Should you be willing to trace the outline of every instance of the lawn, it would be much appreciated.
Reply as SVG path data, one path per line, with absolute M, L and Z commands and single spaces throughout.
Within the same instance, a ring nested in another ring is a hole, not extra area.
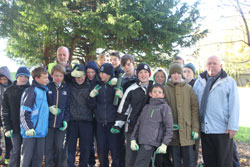
M 240 141 L 247 143 L 249 143 L 250 145 L 250 127 L 240 127 L 234 138 L 235 140 Z

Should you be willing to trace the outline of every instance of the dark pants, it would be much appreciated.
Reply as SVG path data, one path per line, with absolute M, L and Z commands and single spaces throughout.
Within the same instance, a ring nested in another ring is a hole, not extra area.
M 173 166 L 176 167 L 195 167 L 194 160 L 194 154 L 193 145 L 189 146 L 169 146 L 169 148 L 173 158 Z M 183 166 L 182 164 L 183 161 Z
M 93 124 L 94 126 L 94 133 L 93 140 L 91 148 L 91 150 L 89 158 L 89 163 L 88 161 L 89 166 L 95 166 L 96 161 L 95 160 L 95 145 L 94 144 L 96 135 L 95 131 L 96 133 L 96 122 L 95 120 Z
M 200 136 L 196 141 L 195 139 L 194 152 L 194 160 L 195 166 L 197 166 L 199 155 L 200 140 Z
M 130 145 L 131 145 L 131 141 L 130 137 L 131 139 L 131 135 L 130 133 L 126 133 L 125 135 L 126 141 L 126 152 L 125 163 L 125 167 L 133 167 L 136 160 L 136 159 L 138 152 L 139 151 L 135 151 L 131 150 Z
M 165 154 L 156 154 L 155 163 L 155 167 L 172 167 L 173 165 L 171 161 L 171 154 L 168 146 L 167 148 L 167 153 Z
M 135 167 L 148 167 L 150 163 L 152 155 L 154 154 L 155 148 L 155 147 L 147 145 L 140 145 L 138 153 L 136 159 L 134 166 Z
M 89 156 L 90 154 L 93 138 L 93 122 L 87 121 L 71 121 L 70 120 L 69 125 L 67 132 L 67 149 L 68 157 L 67 164 L 68 162 L 68 167 L 74 167 L 75 165 L 75 158 L 77 143 L 77 139 L 79 138 L 80 158 L 79 163 L 79 167 L 88 167 Z
M 100 163 L 100 167 L 109 167 L 109 163 L 108 156 L 109 151 L 111 152 L 112 162 L 112 167 L 121 167 L 121 163 L 122 159 L 121 155 L 122 137 L 122 132 L 117 134 L 112 134 L 110 131 L 110 130 L 114 124 L 115 123 L 106 123 L 108 124 L 97 123 L 97 140 L 98 156 Z
M 19 167 L 20 165 L 20 157 L 22 140 L 22 136 L 18 133 L 14 133 L 12 139 L 11 137 L 12 147 L 10 154 L 10 158 L 9 165 L 11 167 Z
M 240 167 L 240 163 L 237 150 L 236 142 L 233 140 L 233 167 Z
M 42 167 L 42 162 L 44 153 L 45 143 L 45 138 L 24 138 L 22 143 L 21 154 L 21 167 Z
M 66 167 L 66 155 L 64 141 L 66 135 L 66 131 L 62 131 L 57 128 L 48 128 L 48 133 L 45 139 L 45 166 L 48 167 Z
M 5 159 L 9 159 L 10 157 L 10 152 L 12 148 L 12 145 L 11 138 L 7 137 L 4 135 L 5 145 Z
M 232 160 L 233 154 L 233 140 L 229 138 L 229 135 L 227 134 L 206 134 L 202 132 L 201 135 L 202 147 L 202 151 L 204 162 L 206 167 L 232 167 L 233 165 L 233 158 Z

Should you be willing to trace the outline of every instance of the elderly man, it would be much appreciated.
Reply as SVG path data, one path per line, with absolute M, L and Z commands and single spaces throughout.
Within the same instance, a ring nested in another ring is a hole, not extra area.
M 232 161 L 233 151 L 233 138 L 238 129 L 239 119 L 239 102 L 237 86 L 234 80 L 230 77 L 227 74 L 222 68 L 221 59 L 217 56 L 210 56 L 207 61 L 207 71 L 200 74 L 197 80 L 194 85 L 194 90 L 197 96 L 199 103 L 200 112 L 201 130 L 201 136 L 203 156 L 206 167 L 232 167 L 233 165 Z

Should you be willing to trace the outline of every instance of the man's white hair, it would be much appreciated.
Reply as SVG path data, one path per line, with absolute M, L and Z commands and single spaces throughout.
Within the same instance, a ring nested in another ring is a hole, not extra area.
M 65 49 L 66 50 L 68 55 L 70 54 L 70 53 L 68 48 L 64 46 L 60 46 L 57 50 L 57 55 L 58 53 L 61 49 Z
M 207 59 L 207 63 L 208 61 L 208 60 L 212 58 L 216 58 L 221 66 L 222 62 L 222 61 L 221 57 L 215 55 L 211 55 L 213 56 L 209 56 Z

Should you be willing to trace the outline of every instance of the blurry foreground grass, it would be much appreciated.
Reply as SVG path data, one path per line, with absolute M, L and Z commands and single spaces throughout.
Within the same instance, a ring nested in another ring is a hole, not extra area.
M 243 142 L 248 143 L 250 144 L 250 127 L 240 127 L 234 138 L 235 140 Z

